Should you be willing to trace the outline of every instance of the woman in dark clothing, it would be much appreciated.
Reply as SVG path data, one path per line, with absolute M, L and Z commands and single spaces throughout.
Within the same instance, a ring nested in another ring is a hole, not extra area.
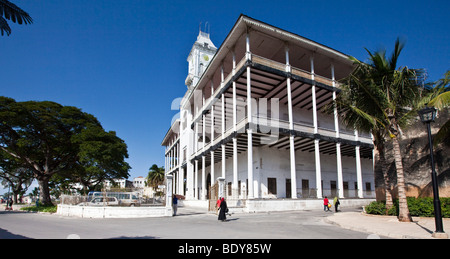
M 227 205 L 223 197 L 220 204 L 220 210 L 218 218 L 218 220 L 224 221 L 222 222 L 226 221 L 226 214 L 228 210 Z

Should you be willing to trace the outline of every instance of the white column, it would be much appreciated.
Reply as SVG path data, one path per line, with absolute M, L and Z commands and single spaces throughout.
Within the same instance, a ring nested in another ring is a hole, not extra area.
M 312 93 L 313 113 L 313 120 L 314 130 L 314 134 L 317 134 L 318 132 L 317 112 L 316 101 L 315 83 L 314 64 L 314 59 L 312 55 L 310 59 L 311 65 L 311 78 L 313 81 L 312 87 L 311 89 Z
M 239 193 L 238 192 L 239 189 L 238 184 L 238 161 L 237 142 L 237 138 L 233 138 L 233 171 L 232 194 L 234 198 L 238 198 Z
M 199 199 L 198 194 L 199 196 L 198 189 L 198 177 L 199 179 L 198 172 L 198 160 L 195 160 L 195 164 L 194 164 L 195 166 L 194 171 L 195 169 L 194 176 L 194 199 L 198 200 Z
M 223 177 L 218 177 L 218 194 L 219 198 L 221 197 L 225 197 L 225 178 Z
M 171 168 L 172 170 L 175 166 L 175 148 L 176 147 L 172 146 L 171 155 Z
M 246 37 L 246 58 L 247 60 L 251 60 L 250 44 L 250 34 L 247 30 Z
M 225 129 L 225 97 L 223 93 L 222 96 L 222 117 L 221 115 L 222 123 L 222 140 L 224 139 Z M 221 175 L 224 179 L 225 177 L 225 172 L 226 168 L 225 161 L 226 159 L 225 146 L 226 148 L 225 144 L 221 144 L 222 154 L 222 173 Z M 222 70 L 222 81 L 223 79 L 223 68 Z
M 194 142 L 194 153 L 193 151 L 194 155 L 198 150 L 198 122 L 195 122 L 195 130 L 194 137 L 195 135 Z
M 204 113 L 202 116 L 202 129 L 203 145 L 202 149 L 203 153 L 205 151 L 206 141 L 206 116 Z M 202 92 L 202 110 L 204 109 L 205 105 L 205 95 L 203 93 L 203 89 Z M 204 166 L 203 169 L 204 171 Z
M 334 107 L 334 122 L 336 134 L 336 138 L 340 138 L 339 127 L 338 112 L 336 107 Z M 332 83 L 333 89 L 336 89 L 336 84 L 335 75 L 334 64 L 331 64 Z M 333 97 L 332 95 L 333 101 L 336 99 L 336 93 L 337 92 L 333 91 Z
M 233 173 L 232 192 L 233 198 L 237 199 L 239 195 L 238 190 L 239 190 L 238 183 L 238 161 L 237 142 L 237 138 L 233 136 Z M 233 112 L 233 132 L 236 133 L 237 129 L 237 113 L 236 92 L 236 83 L 234 80 L 232 84 L 233 90 L 233 108 L 232 106 Z M 236 66 L 236 60 L 235 53 L 233 50 L 233 68 L 232 72 L 234 76 L 236 72 L 236 70 L 235 72 Z
M 344 198 L 343 177 L 342 167 L 341 148 L 341 143 L 337 142 L 339 143 L 336 143 L 336 151 L 337 169 L 338 189 L 339 189 L 338 196 L 340 198 Z M 340 138 L 339 125 L 337 108 L 335 106 L 334 111 L 334 121 L 336 136 L 336 138 Z M 336 87 L 335 74 L 334 65 L 332 62 L 331 67 L 332 83 L 334 89 Z M 336 98 L 336 93 L 337 92 L 333 91 L 333 102 Z
M 214 103 L 211 107 L 211 147 L 214 139 Z M 213 99 L 213 91 L 214 93 L 213 87 L 213 83 L 211 80 L 211 99 Z
M 222 170 L 221 177 L 225 178 L 226 164 L 225 166 L 226 158 L 225 149 L 225 145 L 221 145 L 222 147 L 222 165 L 221 163 Z
M 210 151 L 211 159 L 211 166 L 210 166 L 211 171 L 210 175 L 211 173 L 211 185 L 209 186 L 213 186 L 215 182 L 215 174 L 214 165 L 215 161 L 214 156 L 214 151 Z
M 314 142 L 315 148 L 315 162 L 316 178 L 317 198 L 322 198 L 322 194 L 321 173 L 320 150 L 319 149 L 319 140 L 315 138 Z M 311 89 L 312 93 L 313 112 L 313 116 L 314 134 L 318 134 L 317 110 L 316 99 L 315 87 L 315 83 L 314 64 L 314 58 L 312 55 L 310 59 L 311 65 L 311 79 L 313 80 L 313 84 Z
M 183 195 L 184 179 L 183 180 L 184 176 L 183 178 L 184 173 L 184 169 L 183 168 L 178 168 L 177 171 L 178 178 L 177 176 L 178 182 L 177 193 Z
M 222 151 L 222 162 L 221 167 L 222 171 L 221 173 L 221 177 L 225 178 L 226 166 L 225 164 L 226 160 L 225 145 L 223 144 L 221 145 Z
M 360 155 L 360 146 L 356 146 L 355 148 L 356 164 L 357 178 L 357 182 L 358 190 L 357 190 L 359 199 L 360 198 L 363 198 L 362 173 Z M 355 141 L 359 141 L 358 131 L 356 129 L 355 132 Z
M 291 183 L 291 198 L 293 199 L 297 199 L 297 186 L 295 159 L 295 151 L 294 134 L 293 136 L 291 132 L 290 135 L 290 161 Z M 289 127 L 290 131 L 294 130 L 293 117 L 292 97 L 291 84 L 290 78 L 288 76 L 287 81 L 287 89 L 288 105 Z M 286 72 L 290 72 L 289 55 L 289 49 L 286 45 Z
M 204 156 L 202 156 L 202 179 L 201 196 L 201 200 L 206 200 L 206 174 L 205 170 L 206 168 L 206 164 L 205 160 L 207 158 Z
M 180 153 L 181 155 L 180 149 L 180 145 L 179 147 L 180 142 L 179 141 L 176 145 L 176 167 L 178 171 L 179 179 L 179 193 L 182 194 L 184 193 L 184 169 L 180 167 L 180 159 L 181 161 Z
M 317 139 L 314 140 L 315 150 L 315 159 L 316 177 L 316 182 L 317 194 L 317 198 L 322 198 L 322 192 L 321 173 L 321 166 L 319 148 L 319 140 Z
M 171 163 L 170 158 L 171 153 L 169 152 L 171 152 L 170 149 L 170 144 L 169 142 L 168 150 L 166 154 L 167 158 L 167 172 L 170 171 L 171 167 Z
M 203 140 L 203 145 L 202 149 L 204 153 L 205 150 L 206 144 L 206 115 L 202 115 L 202 132 L 203 136 L 202 134 Z
M 173 167 L 173 148 L 171 148 L 169 152 L 169 169 L 170 171 Z
M 214 157 L 214 151 L 210 151 L 211 159 L 211 186 L 213 186 L 215 182 L 215 178 L 214 165 L 215 164 Z M 214 105 L 212 105 L 211 108 L 211 140 L 210 145 L 212 148 L 212 146 L 214 139 Z M 214 88 L 212 80 L 211 83 L 211 99 L 213 98 Z
M 174 147 L 174 163 L 173 165 L 175 168 L 178 167 L 178 160 L 179 156 L 178 155 L 178 144 L 179 143 L 175 142 Z
M 248 144 L 247 148 L 248 152 L 247 162 L 248 166 L 248 199 L 254 199 L 253 176 L 253 156 L 252 133 L 252 128 L 251 124 L 253 120 L 252 119 L 252 107 L 251 102 L 252 104 L 251 95 L 251 70 L 250 66 L 247 66 L 247 112 L 248 122 L 250 125 L 249 129 L 247 129 L 248 140 Z M 247 59 L 249 60 L 251 59 L 250 46 L 250 38 L 248 32 L 246 36 L 246 41 Z
M 337 171 L 338 187 L 339 191 L 338 194 L 339 198 L 344 198 L 343 178 L 342 168 L 341 149 L 341 143 L 336 143 L 336 147 L 337 167 Z

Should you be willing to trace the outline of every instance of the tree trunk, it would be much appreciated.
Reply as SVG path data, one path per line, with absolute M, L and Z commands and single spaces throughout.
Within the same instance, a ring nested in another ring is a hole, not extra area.
M 45 177 L 40 177 L 36 180 L 38 180 L 40 193 L 39 198 L 41 203 L 45 206 L 49 206 L 53 205 L 51 201 L 50 193 L 49 188 L 48 181 L 49 183 L 49 177 L 47 177 L 43 176 Z
M 385 191 L 386 211 L 386 215 L 388 215 L 388 211 L 393 207 L 392 190 L 391 185 L 389 178 L 388 170 L 387 166 L 385 149 L 386 149 L 384 137 L 380 130 L 373 130 L 372 133 L 374 137 L 374 141 L 373 141 L 377 151 L 378 151 L 379 161 L 384 181 Z
M 381 165 L 381 168 L 384 180 L 385 188 L 386 212 L 386 216 L 387 215 L 389 210 L 393 207 L 392 190 L 389 178 L 388 170 L 385 155 L 384 145 L 381 146 L 377 146 L 378 151 L 379 155 L 379 161 Z
M 398 189 L 399 207 L 399 213 L 398 218 L 400 222 L 412 222 L 412 220 L 407 203 L 406 193 L 406 189 L 402 161 L 401 152 L 399 143 L 397 135 L 393 139 L 393 145 L 394 157 L 397 174 L 397 185 Z

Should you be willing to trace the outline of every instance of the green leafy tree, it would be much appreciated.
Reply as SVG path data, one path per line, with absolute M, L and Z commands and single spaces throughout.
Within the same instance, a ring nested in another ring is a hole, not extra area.
M 115 142 L 120 144 L 112 149 L 111 145 L 100 143 L 108 139 L 114 139 L 115 134 L 104 132 L 101 125 L 93 115 L 86 113 L 75 107 L 65 106 L 50 101 L 38 102 L 33 101 L 19 102 L 7 97 L 0 97 L 0 149 L 21 163 L 22 167 L 29 169 L 33 172 L 33 177 L 38 181 L 40 190 L 40 201 L 45 205 L 51 205 L 49 186 L 49 180 L 56 175 L 60 177 L 78 172 L 90 172 L 102 170 L 116 170 L 126 175 L 129 167 L 123 160 L 127 157 L 126 146 L 118 137 Z M 121 168 L 115 168 L 119 164 Z
M 13 23 L 24 24 L 29 24 L 33 23 L 33 20 L 29 14 L 20 8 L 16 5 L 7 0 L 0 0 L 0 32 L 3 37 L 5 32 L 8 37 L 11 33 L 11 29 L 7 21 L 8 20 L 12 21 Z
M 63 174 L 72 182 L 79 182 L 84 186 L 85 192 L 93 190 L 98 190 L 104 180 L 111 180 L 119 178 L 128 178 L 131 167 L 125 160 L 128 156 L 127 147 L 126 143 L 116 135 L 114 131 L 105 132 L 102 127 L 88 127 L 73 139 L 79 146 L 78 160 L 75 169 L 68 174 Z
M 20 167 L 20 165 L 15 159 L 4 152 L 0 149 L 0 179 L 2 185 L 10 187 L 13 194 L 14 202 L 18 204 L 18 196 L 22 197 L 28 189 L 31 184 L 33 179 L 33 175 L 31 170 L 24 168 Z

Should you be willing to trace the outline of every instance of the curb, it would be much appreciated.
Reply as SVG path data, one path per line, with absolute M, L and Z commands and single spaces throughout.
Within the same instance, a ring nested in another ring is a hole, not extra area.
M 333 220 L 330 218 L 334 216 L 330 216 L 325 219 L 326 223 L 327 222 L 338 226 L 342 228 L 365 233 L 378 235 L 379 236 L 397 239 L 435 239 L 430 235 L 429 237 L 417 236 L 408 235 L 396 233 L 395 232 L 383 231 L 376 229 L 378 228 L 373 228 L 369 229 L 363 226 L 356 224 L 351 225 L 347 224 L 339 223 L 341 222 Z M 366 214 L 362 212 L 357 216 L 367 216 L 375 218 L 379 217 L 376 215 Z

